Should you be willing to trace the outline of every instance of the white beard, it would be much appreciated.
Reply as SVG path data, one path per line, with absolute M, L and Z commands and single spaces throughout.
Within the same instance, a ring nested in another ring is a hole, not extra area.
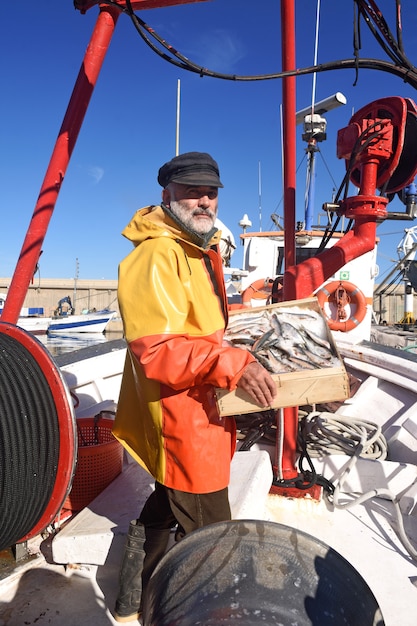
M 191 210 L 187 208 L 179 201 L 171 200 L 170 205 L 170 209 L 183 224 L 189 229 L 201 235 L 204 235 L 210 232 L 214 225 L 216 219 L 217 213 L 209 209 L 204 209 L 201 207 L 196 207 L 195 209 Z M 209 217 L 199 219 L 198 214 L 203 214 Z

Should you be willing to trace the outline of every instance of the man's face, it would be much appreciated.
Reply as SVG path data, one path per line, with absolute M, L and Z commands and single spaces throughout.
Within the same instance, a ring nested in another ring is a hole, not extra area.
M 209 186 L 192 186 L 171 182 L 162 193 L 163 201 L 186 227 L 201 235 L 207 234 L 213 227 L 217 216 L 218 206 L 218 188 Z

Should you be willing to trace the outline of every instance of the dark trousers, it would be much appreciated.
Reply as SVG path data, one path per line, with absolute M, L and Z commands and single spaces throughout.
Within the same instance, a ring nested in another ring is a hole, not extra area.
M 231 514 L 228 496 L 228 488 L 215 492 L 203 494 L 196 494 L 170 489 L 157 482 L 154 491 L 147 500 L 137 521 L 147 528 L 158 530 L 171 529 L 178 525 L 176 536 L 177 540 L 194 530 L 215 522 L 231 520 Z

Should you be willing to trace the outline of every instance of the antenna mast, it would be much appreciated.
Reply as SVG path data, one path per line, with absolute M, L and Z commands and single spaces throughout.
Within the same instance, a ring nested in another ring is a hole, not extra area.
M 261 199 L 262 195 L 261 184 L 261 163 L 259 160 L 258 165 L 258 190 L 259 218 L 259 231 L 262 232 L 262 203 Z
M 178 79 L 177 84 L 177 97 L 176 118 L 176 142 L 175 155 L 178 156 L 179 154 L 179 143 L 180 121 L 180 79 Z

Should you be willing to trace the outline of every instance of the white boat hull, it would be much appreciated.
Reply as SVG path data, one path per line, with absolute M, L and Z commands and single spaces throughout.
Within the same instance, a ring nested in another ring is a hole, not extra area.
M 26 331 L 36 335 L 41 335 L 46 334 L 49 326 L 53 318 L 43 317 L 19 317 L 17 324 L 18 326 Z
M 109 311 L 107 312 L 90 313 L 78 315 L 72 315 L 59 318 L 53 318 L 50 323 L 48 329 L 48 333 L 55 334 L 65 334 L 65 335 L 73 333 L 103 333 L 111 319 L 117 314 L 113 311 Z

